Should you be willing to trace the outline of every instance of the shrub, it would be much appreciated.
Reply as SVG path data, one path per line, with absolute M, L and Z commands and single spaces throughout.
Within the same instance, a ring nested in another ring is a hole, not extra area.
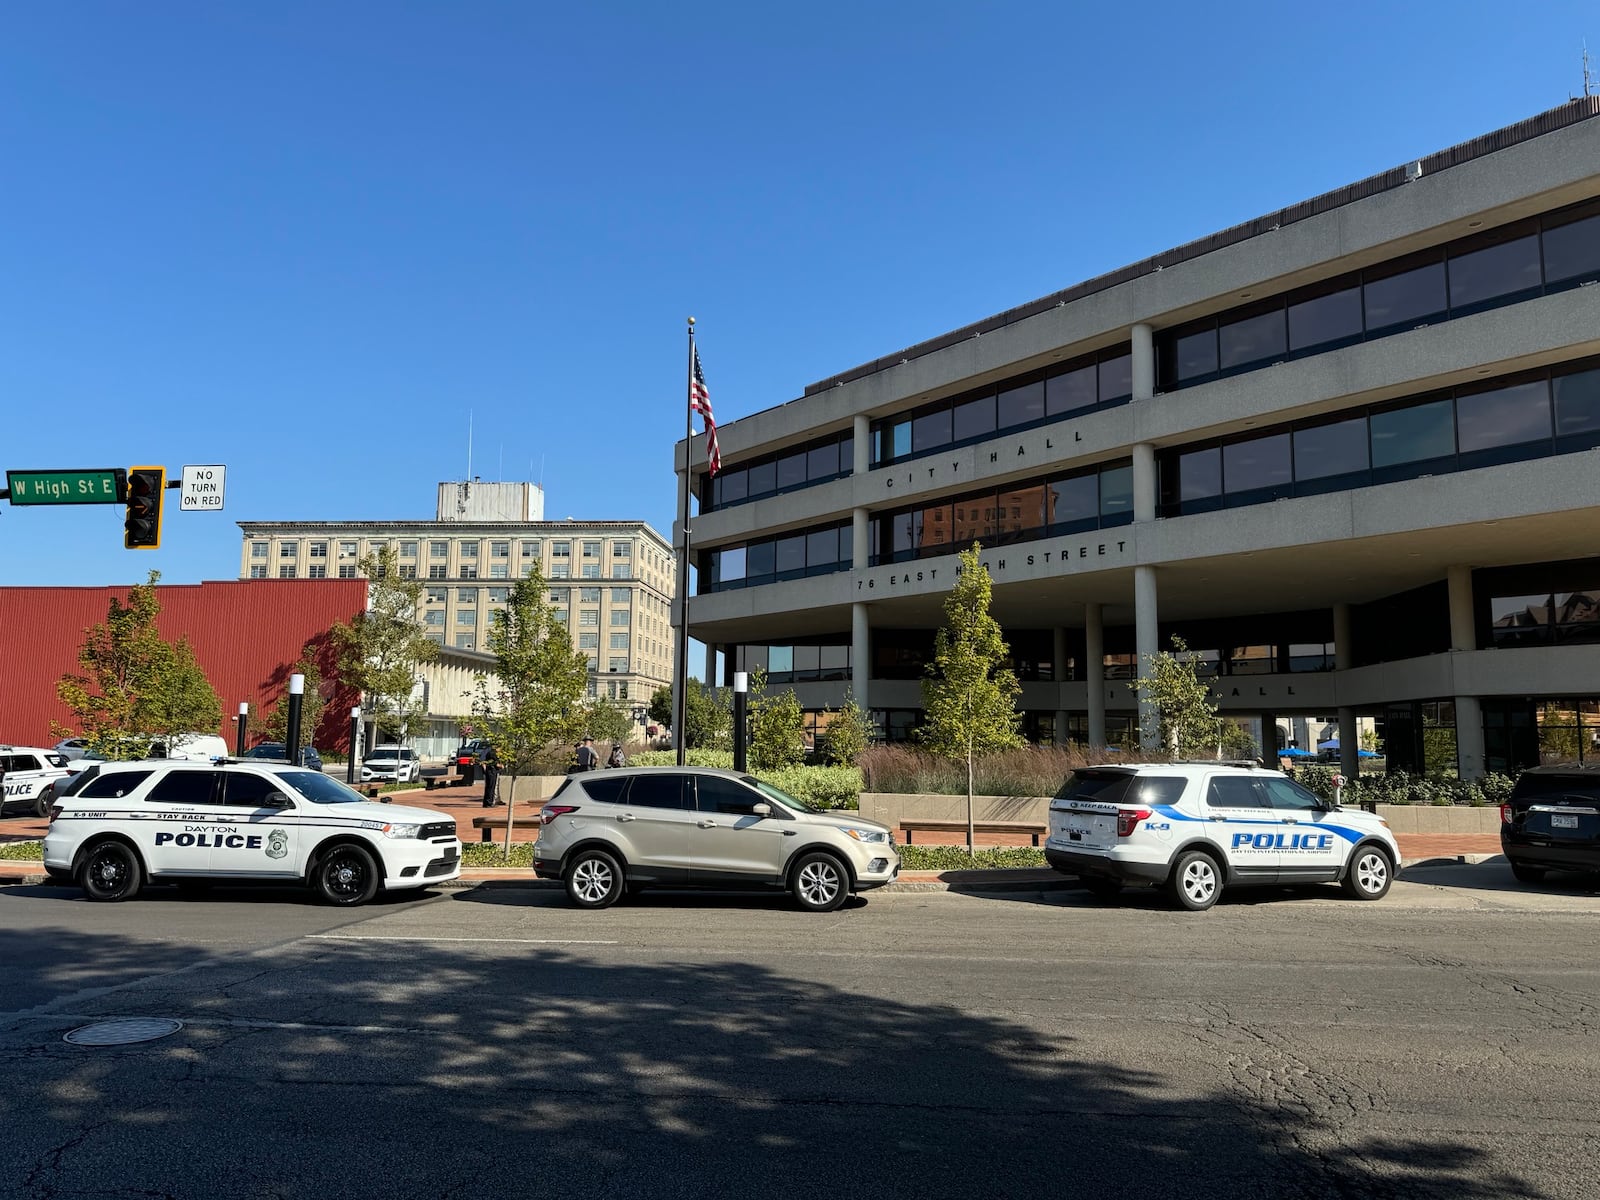
M 1094 749 L 1073 744 L 1064 746 L 1033 745 L 986 756 L 974 763 L 974 794 L 1017 796 L 1054 796 L 1073 769 L 1093 765 L 1167 760 L 1165 755 L 1147 755 L 1135 750 Z M 860 761 L 864 790 L 872 792 L 964 795 L 966 791 L 965 765 L 905 746 L 873 746 L 862 753 Z
M 1042 850 L 1031 847 L 983 847 L 970 854 L 964 845 L 912 845 L 897 847 L 904 870 L 956 870 L 1043 867 L 1047 864 Z
M 858 768 L 847 766 L 793 766 L 784 768 L 751 770 L 750 774 L 798 798 L 822 808 L 858 809 L 863 776 Z M 688 765 L 732 770 L 732 751 L 690 749 L 685 757 Z M 639 754 L 630 760 L 630 766 L 676 766 L 676 751 L 652 751 Z
M 1508 798 L 1514 784 L 1514 777 L 1493 772 L 1473 781 L 1440 776 L 1424 777 L 1397 771 L 1382 775 L 1358 776 L 1343 789 L 1342 802 L 1348 805 L 1367 803 L 1446 806 L 1459 805 L 1479 807 L 1501 804 Z M 1325 766 L 1309 765 L 1296 770 L 1295 779 L 1321 798 L 1332 800 L 1334 770 Z

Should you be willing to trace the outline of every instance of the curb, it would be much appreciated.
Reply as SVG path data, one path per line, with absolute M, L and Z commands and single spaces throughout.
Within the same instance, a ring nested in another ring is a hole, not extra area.
M 1464 865 L 1479 865 L 1503 858 L 1502 854 L 1478 853 L 1468 853 L 1455 855 L 1436 856 L 1405 863 L 1401 869 L 1402 873 L 1416 869 L 1426 869 Z

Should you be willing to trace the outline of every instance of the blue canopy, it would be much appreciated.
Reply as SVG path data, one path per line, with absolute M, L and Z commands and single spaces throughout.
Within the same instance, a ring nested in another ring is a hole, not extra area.
M 1297 747 L 1289 747 L 1279 751 L 1280 757 L 1295 758 L 1311 758 L 1316 756 L 1313 752 Z

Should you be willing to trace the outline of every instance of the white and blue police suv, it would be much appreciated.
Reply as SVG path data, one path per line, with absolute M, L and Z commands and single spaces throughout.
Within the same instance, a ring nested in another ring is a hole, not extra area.
M 1180 907 L 1196 912 L 1212 907 L 1225 886 L 1341 882 L 1348 895 L 1368 901 L 1384 897 L 1402 861 L 1398 846 L 1385 821 L 1373 814 L 1336 807 L 1275 770 L 1224 764 L 1152 764 L 1101 766 L 1074 770 L 1050 805 L 1046 858 L 1056 870 L 1079 877 L 1093 894 L 1110 899 L 1128 882 L 1162 885 Z
M 57 751 L 31 747 L 0 745 L 0 775 L 3 794 L 0 798 L 0 816 L 19 811 L 32 815 L 43 816 L 47 811 L 47 792 L 51 785 L 69 774 L 68 759 Z
M 327 775 L 300 767 L 257 760 L 220 760 L 212 763 L 146 760 L 98 763 L 62 787 L 53 804 L 43 855 L 46 871 L 57 882 L 76 882 L 93 901 L 120 901 L 133 897 L 144 883 L 280 882 L 310 885 L 326 903 L 343 906 L 362 905 L 379 891 L 420 888 L 454 879 L 460 874 L 461 849 L 453 819 L 437 812 L 372 802 Z

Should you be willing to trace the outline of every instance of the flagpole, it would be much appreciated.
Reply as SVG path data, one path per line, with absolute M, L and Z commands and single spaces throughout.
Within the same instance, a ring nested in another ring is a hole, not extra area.
M 686 428 L 684 473 L 680 489 L 680 518 L 679 527 L 682 540 L 678 576 L 678 587 L 680 602 L 680 626 L 674 670 L 673 706 L 673 725 L 677 766 L 686 765 L 686 714 L 687 710 L 689 629 L 688 612 L 689 568 L 689 501 L 692 455 L 692 421 L 693 409 L 691 403 L 695 351 L 694 334 L 695 319 L 691 316 L 688 320 L 688 358 L 684 399 Z

